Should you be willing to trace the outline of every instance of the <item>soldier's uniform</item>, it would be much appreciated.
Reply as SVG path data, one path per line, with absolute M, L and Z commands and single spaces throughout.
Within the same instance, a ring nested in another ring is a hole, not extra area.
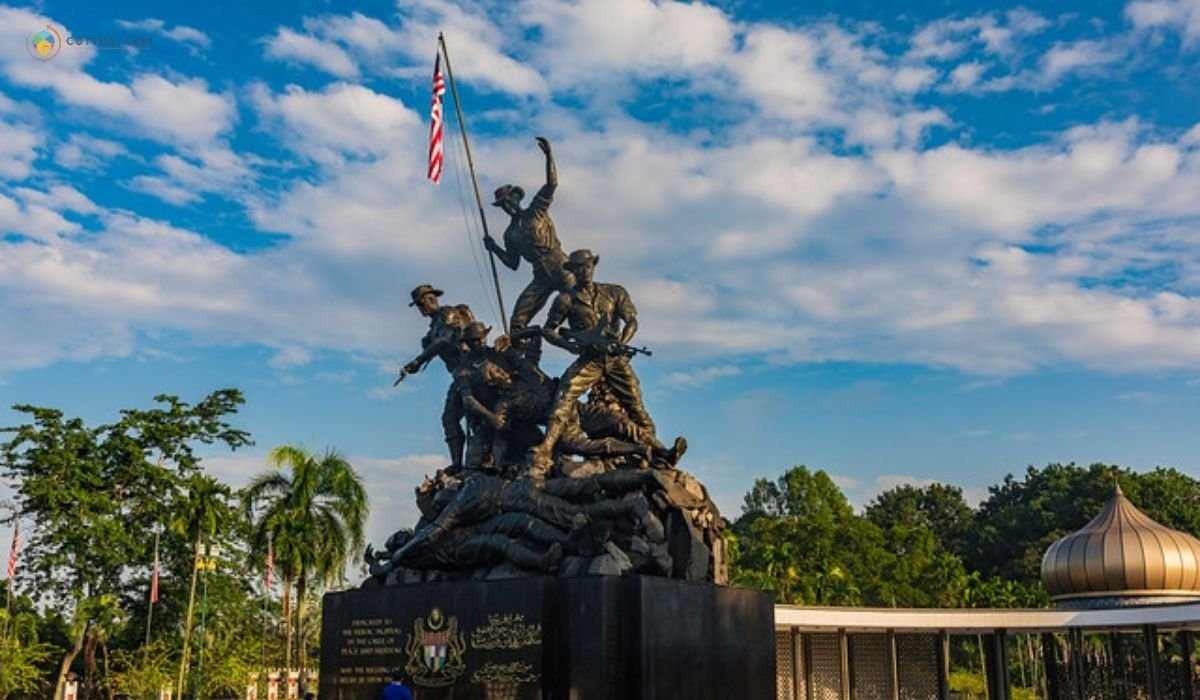
M 629 418 L 650 436 L 654 435 L 655 425 L 643 405 L 640 383 L 632 368 L 629 358 L 620 354 L 610 354 L 601 348 L 587 347 L 569 367 L 560 380 L 551 415 L 551 423 L 558 422 L 564 425 L 571 420 L 570 412 L 575 410 L 575 402 L 596 383 L 605 379 L 611 392 Z M 593 283 L 587 290 L 573 289 L 558 295 L 548 314 L 546 327 L 553 328 L 565 321 L 572 330 L 600 336 L 619 337 L 619 322 L 628 323 L 636 319 L 636 310 L 626 290 L 618 284 Z
M 470 431 L 463 465 L 470 469 L 497 468 L 504 466 L 495 462 L 501 455 L 492 456 L 496 439 L 496 408 L 505 390 L 511 386 L 511 379 L 502 363 L 500 353 L 486 345 L 486 337 L 490 329 L 478 322 L 472 322 L 459 336 L 470 349 L 462 358 L 454 376 L 453 391 L 467 420 Z
M 619 410 L 600 402 L 590 401 L 586 403 L 576 402 L 565 423 L 558 444 L 562 453 L 591 457 L 603 457 L 646 453 L 646 448 L 625 439 L 628 420 Z
M 421 341 L 423 356 L 431 355 L 441 358 L 452 379 L 445 398 L 442 414 L 442 423 L 445 440 L 451 455 L 451 466 L 461 466 L 466 436 L 461 424 L 464 415 L 461 402 L 453 384 L 453 378 L 462 362 L 461 333 L 475 320 L 468 305 L 440 306 L 430 317 L 429 328 Z M 422 285 L 413 290 L 414 305 L 420 295 L 426 293 L 442 293 L 428 285 Z
M 548 213 L 548 209 L 552 201 L 555 185 L 547 184 L 540 189 L 528 207 L 515 213 L 503 236 L 504 245 L 512 260 L 518 257 L 529 261 L 533 269 L 533 279 L 521 293 L 515 303 L 510 326 L 513 332 L 524 329 L 532 318 L 555 292 L 567 289 L 573 284 L 571 278 L 564 266 L 567 260 L 557 236 L 554 224 Z M 497 190 L 497 200 L 509 192 L 521 189 L 513 186 L 506 186 Z M 511 269 L 516 269 L 516 265 L 509 265 Z

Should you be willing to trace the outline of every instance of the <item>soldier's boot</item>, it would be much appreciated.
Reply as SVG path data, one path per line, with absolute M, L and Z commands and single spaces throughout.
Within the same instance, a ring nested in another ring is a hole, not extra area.
M 656 466 L 667 468 L 675 467 L 686 452 L 688 448 L 688 443 L 684 437 L 680 436 L 675 439 L 671 448 L 663 448 L 655 450 L 655 454 L 658 459 Z
M 543 442 L 531 449 L 528 456 L 528 465 L 525 476 L 534 479 L 545 479 L 553 465 L 553 450 L 563 431 L 563 426 L 558 420 L 551 420 L 547 427 L 546 437 Z
M 454 436 L 447 437 L 445 441 L 448 447 L 451 461 L 449 467 L 448 472 L 452 474 L 460 471 L 463 467 L 463 458 L 466 441 L 465 436 Z

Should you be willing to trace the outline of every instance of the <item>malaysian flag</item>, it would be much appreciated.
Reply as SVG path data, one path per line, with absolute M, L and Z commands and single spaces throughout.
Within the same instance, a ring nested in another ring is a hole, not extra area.
M 426 176 L 436 183 L 440 182 L 443 163 L 443 128 L 442 97 L 445 92 L 446 88 L 440 66 L 440 51 L 435 59 L 435 64 L 432 81 L 431 120 L 428 171 Z
M 13 537 L 9 555 L 7 562 L 7 577 L 10 581 L 14 578 L 16 570 L 20 546 L 21 542 L 19 530 L 19 521 L 14 521 Z
M 154 561 L 152 573 L 149 600 L 150 605 L 156 604 L 159 600 L 159 570 L 160 564 L 159 557 L 158 538 L 156 534 L 156 543 Z

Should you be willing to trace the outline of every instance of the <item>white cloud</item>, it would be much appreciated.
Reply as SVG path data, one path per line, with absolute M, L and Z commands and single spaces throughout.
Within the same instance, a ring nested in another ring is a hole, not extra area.
M 1125 15 L 1135 27 L 1141 29 L 1165 27 L 1176 29 L 1181 32 L 1187 44 L 1191 46 L 1200 36 L 1200 4 L 1193 0 L 1136 0 L 1125 7 Z
M 923 90 L 934 83 L 938 77 L 938 71 L 928 67 L 905 66 L 897 70 L 893 77 L 892 82 L 896 90 L 903 94 L 912 94 Z
M 380 156 L 399 151 L 398 147 L 414 145 L 421 123 L 420 118 L 400 101 L 362 86 L 338 82 L 327 86 L 321 92 L 310 92 L 291 84 L 283 94 L 273 95 L 261 84 L 251 89 L 251 98 L 268 127 L 281 126 L 283 142 L 296 152 L 323 162 L 336 162 L 347 156 Z
M 395 27 L 357 12 L 347 16 L 328 15 L 303 19 L 303 33 L 281 26 L 268 43 L 266 57 L 314 66 L 336 77 L 350 79 L 365 71 L 428 80 L 437 46 L 434 39 L 442 31 L 450 45 L 455 72 L 470 75 L 476 89 L 483 87 L 517 95 L 533 95 L 546 91 L 542 77 L 523 62 L 514 59 L 506 51 L 514 32 L 520 33 L 515 23 L 518 12 L 500 19 L 512 27 L 511 33 L 499 27 L 494 19 L 478 12 L 479 8 L 440 0 L 415 0 L 401 5 L 399 24 Z
M 1166 401 L 1167 397 L 1159 393 L 1143 391 L 1130 391 L 1119 394 L 1114 397 L 1118 400 L 1139 403 L 1145 405 L 1157 405 Z
M 71 170 L 94 171 L 104 171 L 113 160 L 130 156 L 128 149 L 122 144 L 116 141 L 96 137 L 81 133 L 74 133 L 69 135 L 66 142 L 60 144 L 55 148 L 53 157 L 56 163 Z
M 160 170 L 161 174 L 136 176 L 123 184 L 131 189 L 153 195 L 171 204 L 179 206 L 200 201 L 205 193 L 219 193 L 234 198 L 247 199 L 253 191 L 251 170 L 242 157 L 222 145 L 189 149 L 186 155 L 164 154 L 155 157 L 153 162 Z
M 108 125 L 133 136 L 150 138 L 174 145 L 199 145 L 213 141 L 233 127 L 236 119 L 236 110 L 232 96 L 211 93 L 206 82 L 197 78 L 170 79 L 153 73 L 135 75 L 128 83 L 107 82 L 94 77 L 84 69 L 97 53 L 92 48 L 65 47 L 56 60 L 45 62 L 34 61 L 22 53 L 11 51 L 0 52 L 0 71 L 11 82 L 33 90 L 50 90 L 65 104 L 86 112 L 98 113 L 115 120 Z M 13 47 L 24 44 L 30 26 L 45 26 L 47 19 L 26 10 L 0 7 L 0 42 Z
M 1047 84 L 1055 84 L 1066 74 L 1070 72 L 1096 69 L 1110 65 L 1122 59 L 1122 52 L 1111 42 L 1091 40 L 1085 40 L 1069 43 L 1057 43 L 1042 57 L 1042 81 Z
M 53 185 L 46 191 L 27 188 L 17 188 L 13 191 L 27 204 L 66 213 L 94 214 L 100 211 L 99 207 L 86 196 L 76 189 L 65 185 Z
M 980 14 L 964 18 L 938 19 L 928 23 L 913 35 L 908 53 L 909 58 L 945 61 L 955 59 L 978 45 L 987 54 L 1007 58 L 1018 52 L 1020 41 L 1044 31 L 1051 23 L 1042 16 L 1023 8 L 1019 8 L 1001 15 L 997 13 Z
M 1197 206 L 1182 204 L 1181 191 L 1199 183 L 1179 148 L 1169 142 L 1139 143 L 1137 123 L 1129 123 L 1082 128 L 1067 132 L 1055 147 L 1037 146 L 1014 151 L 988 153 L 950 145 L 920 153 L 894 153 L 879 159 L 900 189 L 913 188 L 911 193 L 961 222 L 1013 233 L 1029 231 L 1044 223 L 1075 223 L 1104 211 L 1136 210 L 1158 206 L 1166 213 L 1196 212 Z
M 949 76 L 951 84 L 955 89 L 964 91 L 970 89 L 978 83 L 983 73 L 987 71 L 988 65 L 973 61 L 958 65 L 951 71 Z
M 333 42 L 321 40 L 308 35 L 303 35 L 284 27 L 266 42 L 265 56 L 270 59 L 312 66 L 340 78 L 356 78 L 359 73 L 358 65 L 347 52 Z
M 38 156 L 39 149 L 43 144 L 43 137 L 31 127 L 0 118 L 0 178 L 16 181 L 24 180 L 33 173 L 33 165 Z
M 312 352 L 306 348 L 296 347 L 279 348 L 273 357 L 267 363 L 272 367 L 278 369 L 291 369 L 306 365 L 312 361 Z
M 725 377 L 736 376 L 741 373 L 739 367 L 732 365 L 722 365 L 699 368 L 691 371 L 670 372 L 662 379 L 662 384 L 670 388 L 685 389 L 692 389 L 707 385 L 716 380 Z
M 198 202 L 203 199 L 198 193 L 178 185 L 165 178 L 157 176 L 138 175 L 123 183 L 129 189 L 151 195 L 167 203 L 177 206 L 182 206 Z
M 182 25 L 176 25 L 170 29 L 166 29 L 166 23 L 159 19 L 148 18 L 140 21 L 118 20 L 117 24 L 126 29 L 145 31 L 158 34 L 174 41 L 190 45 L 194 47 L 206 49 L 211 46 L 211 39 L 203 32 L 193 27 Z
M 420 60 L 420 86 L 427 80 L 429 44 L 416 41 L 416 30 L 444 17 L 478 45 L 476 57 L 505 57 L 483 70 L 490 87 L 528 99 L 520 108 L 532 116 L 508 138 L 503 115 L 474 143 L 483 189 L 514 180 L 531 191 L 543 175 L 528 123 L 550 125 L 562 181 L 552 212 L 566 248 L 590 247 L 603 256 L 602 278 L 627 285 L 643 316 L 639 339 L 700 372 L 670 379 L 685 384 L 727 368 L 730 353 L 777 363 L 837 360 L 916 363 L 999 377 L 1060 363 L 1123 370 L 1184 368 L 1197 362 L 1199 263 L 1189 221 L 1199 216 L 1200 156 L 1194 130 L 1167 136 L 1138 121 L 1087 125 L 1010 149 L 978 147 L 965 140 L 933 148 L 923 146 L 931 127 L 960 128 L 937 105 L 936 74 L 963 91 L 987 89 L 980 63 L 924 66 L 960 55 L 946 41 L 998 56 L 1022 54 L 1022 38 L 1045 27 L 1038 15 L 991 15 L 926 27 L 905 56 L 887 55 L 864 26 L 743 24 L 708 6 L 624 1 L 611 7 L 632 33 L 661 32 L 664 38 L 641 57 L 596 44 L 612 26 L 585 22 L 600 6 L 585 2 L 556 7 L 559 23 L 523 13 L 488 18 L 485 6 L 422 0 L 404 8 L 395 26 L 360 14 L 305 19 L 304 36 L 335 45 L 366 72 L 388 61 Z M 422 179 L 428 125 L 404 102 L 351 81 L 314 88 L 252 84 L 247 92 L 257 128 L 301 163 L 275 163 L 230 149 L 224 140 L 240 124 L 203 99 L 188 105 L 218 116 L 207 130 L 179 124 L 156 137 L 178 148 L 138 161 L 96 124 L 95 135 L 70 137 L 57 148 L 62 163 L 97 169 L 116 157 L 135 172 L 123 184 L 182 205 L 217 193 L 245 206 L 254 227 L 286 237 L 274 248 L 242 255 L 214 243 L 206 233 L 94 204 L 84 227 L 85 204 L 50 195 L 53 184 L 2 195 L 0 222 L 34 241 L 3 245 L 8 290 L 36 298 L 45 318 L 35 328 L 47 362 L 72 353 L 126 352 L 141 328 L 172 328 L 217 342 L 258 343 L 306 355 L 328 348 L 378 356 L 419 325 L 415 315 L 392 325 L 387 295 L 399 279 L 434 279 L 480 310 L 485 296 L 468 259 L 478 234 L 463 234 L 462 208 L 450 181 L 437 188 Z M 664 79 L 703 96 L 717 118 L 691 130 L 633 119 L 611 103 L 564 111 L 553 100 L 579 95 L 569 77 L 606 71 L 614 78 L 605 88 L 637 95 L 638 81 Z M 177 89 L 222 100 L 188 79 L 134 76 L 127 85 L 91 79 L 79 57 L 58 80 L 96 92 L 112 115 Z M 546 62 L 545 47 L 583 41 L 586 32 L 596 33 L 579 52 Z M 504 42 L 503 32 L 516 25 L 539 36 L 542 43 Z M 1163 289 L 1141 281 L 1137 272 L 1162 269 L 1174 276 Z M 501 272 L 510 304 L 529 274 Z M 260 167 L 284 183 L 278 192 L 262 187 Z M 17 325 L 21 304 L 8 299 L 4 322 Z M 1056 58 L 1060 79 L 1084 65 Z M 1007 70 L 1006 58 L 994 58 L 987 75 Z M 504 219 L 488 209 L 494 229 Z
M 434 38 L 443 32 L 450 49 L 456 74 L 471 75 L 477 89 L 486 88 L 520 96 L 538 96 L 547 92 L 544 78 L 524 61 L 513 58 L 513 36 L 522 35 L 521 23 L 528 14 L 523 6 L 509 7 L 503 12 L 487 14 L 485 5 L 475 5 L 444 0 L 411 0 L 400 7 L 401 22 L 394 35 L 398 51 L 409 60 L 412 67 L 409 72 L 428 82 L 436 49 Z
M 630 73 L 638 75 L 677 75 L 719 70 L 732 51 L 736 26 L 720 9 L 700 3 L 663 2 L 651 3 L 644 0 L 585 0 L 574 3 L 553 2 L 549 0 L 529 0 L 524 11 L 546 34 L 546 43 L 539 48 L 553 72 L 553 79 L 558 87 L 565 88 L 587 81 L 604 80 L 617 73 Z

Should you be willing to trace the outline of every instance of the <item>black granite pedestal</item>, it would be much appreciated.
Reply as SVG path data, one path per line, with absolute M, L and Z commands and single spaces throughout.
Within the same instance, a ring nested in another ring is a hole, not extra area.
M 419 700 L 678 700 L 767 700 L 775 696 L 775 666 L 773 600 L 770 593 L 652 577 L 587 577 L 473 581 L 378 588 L 327 594 L 324 600 L 320 685 L 320 700 L 376 700 L 394 668 L 403 669 Z

